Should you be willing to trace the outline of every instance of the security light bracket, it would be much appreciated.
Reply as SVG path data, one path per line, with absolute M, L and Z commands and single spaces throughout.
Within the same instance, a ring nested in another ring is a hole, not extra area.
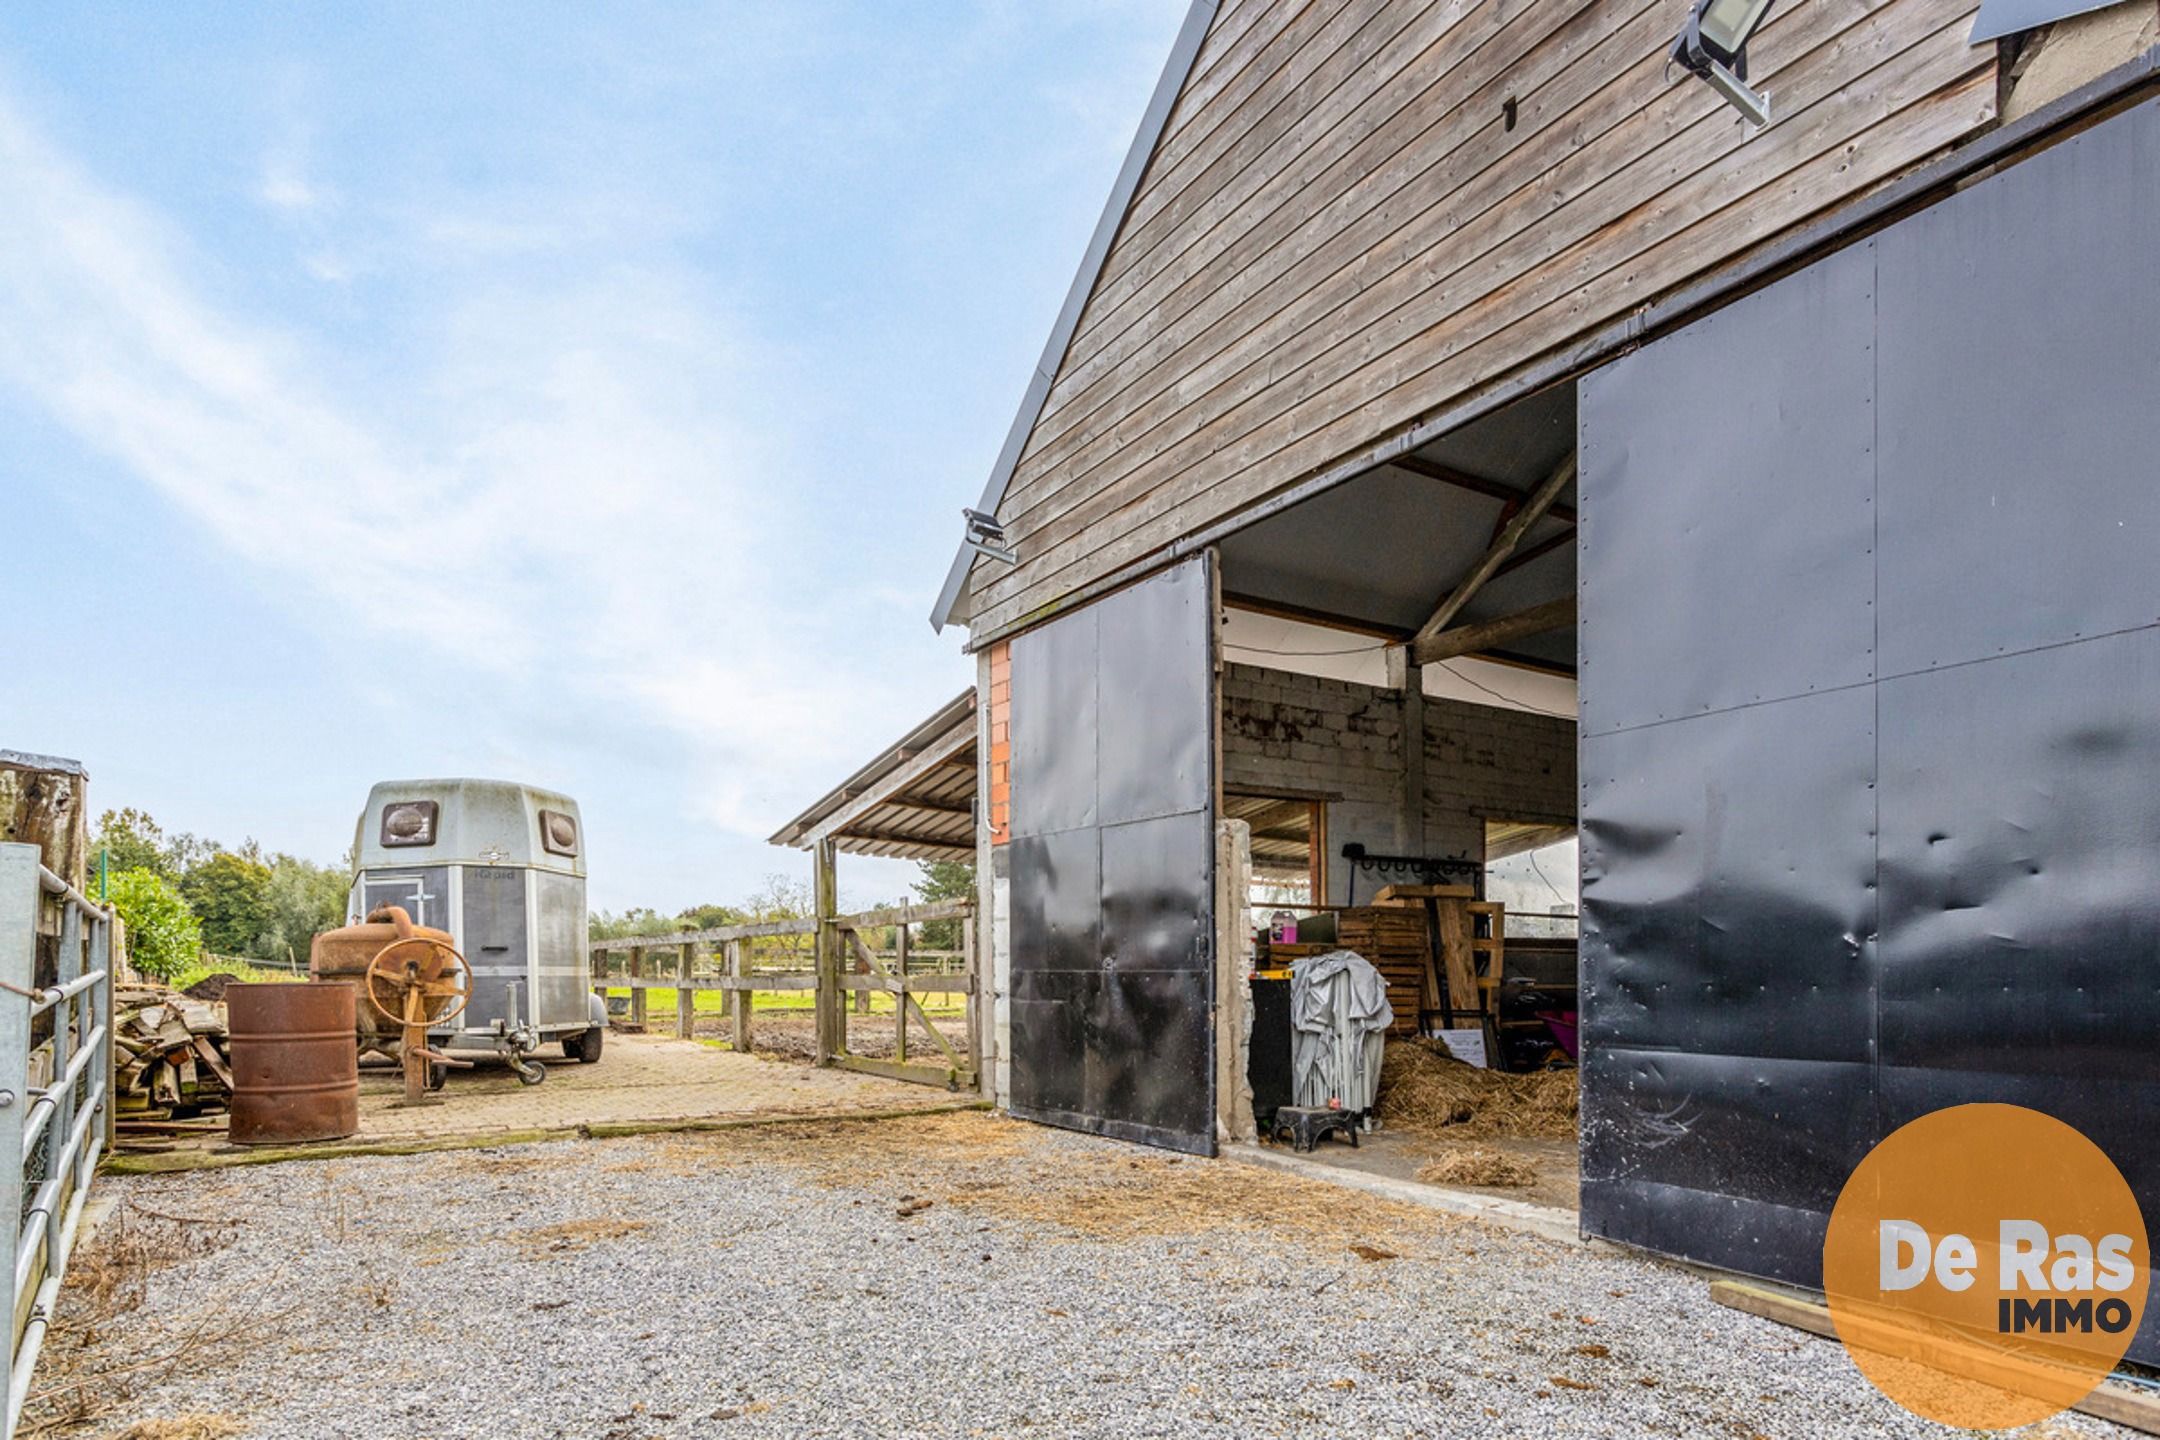
M 976 553 L 1008 565 L 1017 564 L 1018 557 L 1015 551 L 1004 544 L 1006 533 L 1002 524 L 993 514 L 963 506 L 963 515 L 965 524 L 964 543 L 966 548 Z

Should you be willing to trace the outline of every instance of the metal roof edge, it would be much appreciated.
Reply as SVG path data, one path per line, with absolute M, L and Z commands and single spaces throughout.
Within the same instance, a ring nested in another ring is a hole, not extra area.
M 1026 441 L 1038 419 L 1088 299 L 1092 294 L 1113 243 L 1218 10 L 1221 0 L 1192 0 L 1186 16 L 1033 374 L 976 508 L 994 514 L 1000 506 Z M 958 549 L 929 619 L 939 633 L 950 621 L 971 567 L 971 554 L 964 542 Z
M 950 699 L 830 790 L 824 793 L 767 839 L 769 845 L 793 848 L 801 837 L 846 802 L 845 792 L 852 787 L 870 787 L 904 762 L 899 752 L 930 747 L 966 719 L 972 734 L 977 692 L 972 686 Z

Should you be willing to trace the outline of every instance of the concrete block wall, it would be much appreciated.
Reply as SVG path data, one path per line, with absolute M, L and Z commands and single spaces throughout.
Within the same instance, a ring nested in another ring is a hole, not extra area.
M 1394 690 L 1232 663 L 1223 674 L 1223 782 L 1226 788 L 1327 796 L 1330 902 L 1344 902 L 1350 870 L 1338 859 L 1342 844 L 1359 841 L 1375 852 L 1483 857 L 1485 820 L 1571 821 L 1576 806 L 1575 723 L 1570 719 L 1428 697 L 1423 700 L 1425 775 L 1422 817 L 1414 817 L 1406 805 L 1403 702 Z M 1424 834 L 1420 844 L 1413 833 L 1420 818 Z

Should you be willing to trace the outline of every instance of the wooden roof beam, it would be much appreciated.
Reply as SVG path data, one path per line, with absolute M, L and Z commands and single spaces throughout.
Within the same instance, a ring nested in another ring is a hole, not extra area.
M 1571 595 L 1494 619 L 1452 628 L 1413 644 L 1410 651 L 1416 663 L 1423 665 L 1474 654 L 1532 636 L 1574 626 L 1577 612 L 1577 600 Z
M 1413 637 L 1410 653 L 1418 657 L 1426 643 L 1443 632 L 1514 552 L 1531 527 L 1548 512 L 1562 491 L 1576 478 L 1577 457 L 1573 452 L 1531 493 L 1481 557 Z
M 1525 493 L 1508 484 L 1463 472 L 1410 453 L 1387 462 L 1396 468 L 1461 489 L 1506 502 L 1519 502 L 1525 499 Z M 1576 511 L 1571 507 L 1554 504 L 1546 512 L 1566 524 L 1573 525 L 1577 520 Z

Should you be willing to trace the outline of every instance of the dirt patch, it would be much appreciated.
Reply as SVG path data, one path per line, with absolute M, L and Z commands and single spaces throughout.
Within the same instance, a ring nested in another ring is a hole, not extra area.
M 1061 1133 L 975 1110 L 859 1125 L 770 1126 L 683 1141 L 719 1163 L 787 1166 L 818 1185 L 891 1191 L 897 1226 L 912 1223 L 900 1210 L 954 1209 L 1052 1227 L 1070 1234 L 1105 1239 L 1243 1230 L 1340 1245 L 1428 1233 L 1444 1220 L 1421 1208 L 1351 1194 L 1335 1186 L 1208 1160 L 1078 1142 Z
M 1535 1184 L 1538 1178 L 1537 1168 L 1523 1160 L 1480 1145 L 1445 1152 L 1437 1159 L 1421 1166 L 1415 1176 L 1420 1182 L 1438 1185 L 1496 1187 L 1527 1187 Z
M 771 1017 L 761 1014 L 755 1018 L 752 1034 L 752 1053 L 786 1059 L 808 1061 L 816 1059 L 815 1020 L 807 1016 Z M 894 1022 L 889 1014 L 864 1016 L 849 1014 L 848 1047 L 851 1053 L 869 1058 L 890 1059 L 897 1057 Z M 943 1054 L 917 1023 L 910 1025 L 909 1059 L 942 1064 Z M 965 1025 L 961 1016 L 936 1016 L 931 1021 L 957 1052 L 964 1053 Z M 700 1038 L 725 1039 L 733 1033 L 725 1017 L 699 1016 L 697 1031 Z
M 1574 1069 L 1517 1075 L 1477 1068 L 1454 1058 L 1442 1042 L 1420 1038 L 1387 1043 L 1375 1108 L 1382 1125 L 1418 1136 L 1451 1140 L 1500 1137 L 1572 1139 L 1577 1129 L 1577 1078 Z
M 596 1217 L 542 1227 L 518 1235 L 518 1243 L 529 1257 L 539 1258 L 550 1255 L 583 1251 L 596 1244 L 623 1238 L 649 1228 L 648 1222 Z
M 72 1257 L 55 1318 L 40 1356 L 35 1385 L 26 1402 L 20 1434 L 28 1435 L 97 1422 L 126 1411 L 140 1386 L 165 1380 L 173 1371 L 227 1361 L 230 1343 L 267 1323 L 259 1295 L 233 1304 L 218 1299 L 189 1317 L 183 1340 L 108 1344 L 109 1335 L 129 1332 L 153 1274 L 222 1250 L 236 1238 L 241 1220 L 216 1213 L 173 1214 L 130 1203 L 112 1212 Z M 239 1423 L 223 1416 L 191 1415 L 141 1422 L 122 1433 L 143 1440 L 210 1440 L 240 1431 L 184 1427 Z
M 185 988 L 181 993 L 195 999 L 213 1003 L 223 1001 L 228 986 L 240 982 L 238 976 L 224 972 L 217 972 L 203 977 Z
M 166 1418 L 142 1420 L 129 1425 L 114 1440 L 221 1440 L 242 1434 L 245 1428 L 241 1422 L 231 1416 L 212 1413 L 197 1413 Z

